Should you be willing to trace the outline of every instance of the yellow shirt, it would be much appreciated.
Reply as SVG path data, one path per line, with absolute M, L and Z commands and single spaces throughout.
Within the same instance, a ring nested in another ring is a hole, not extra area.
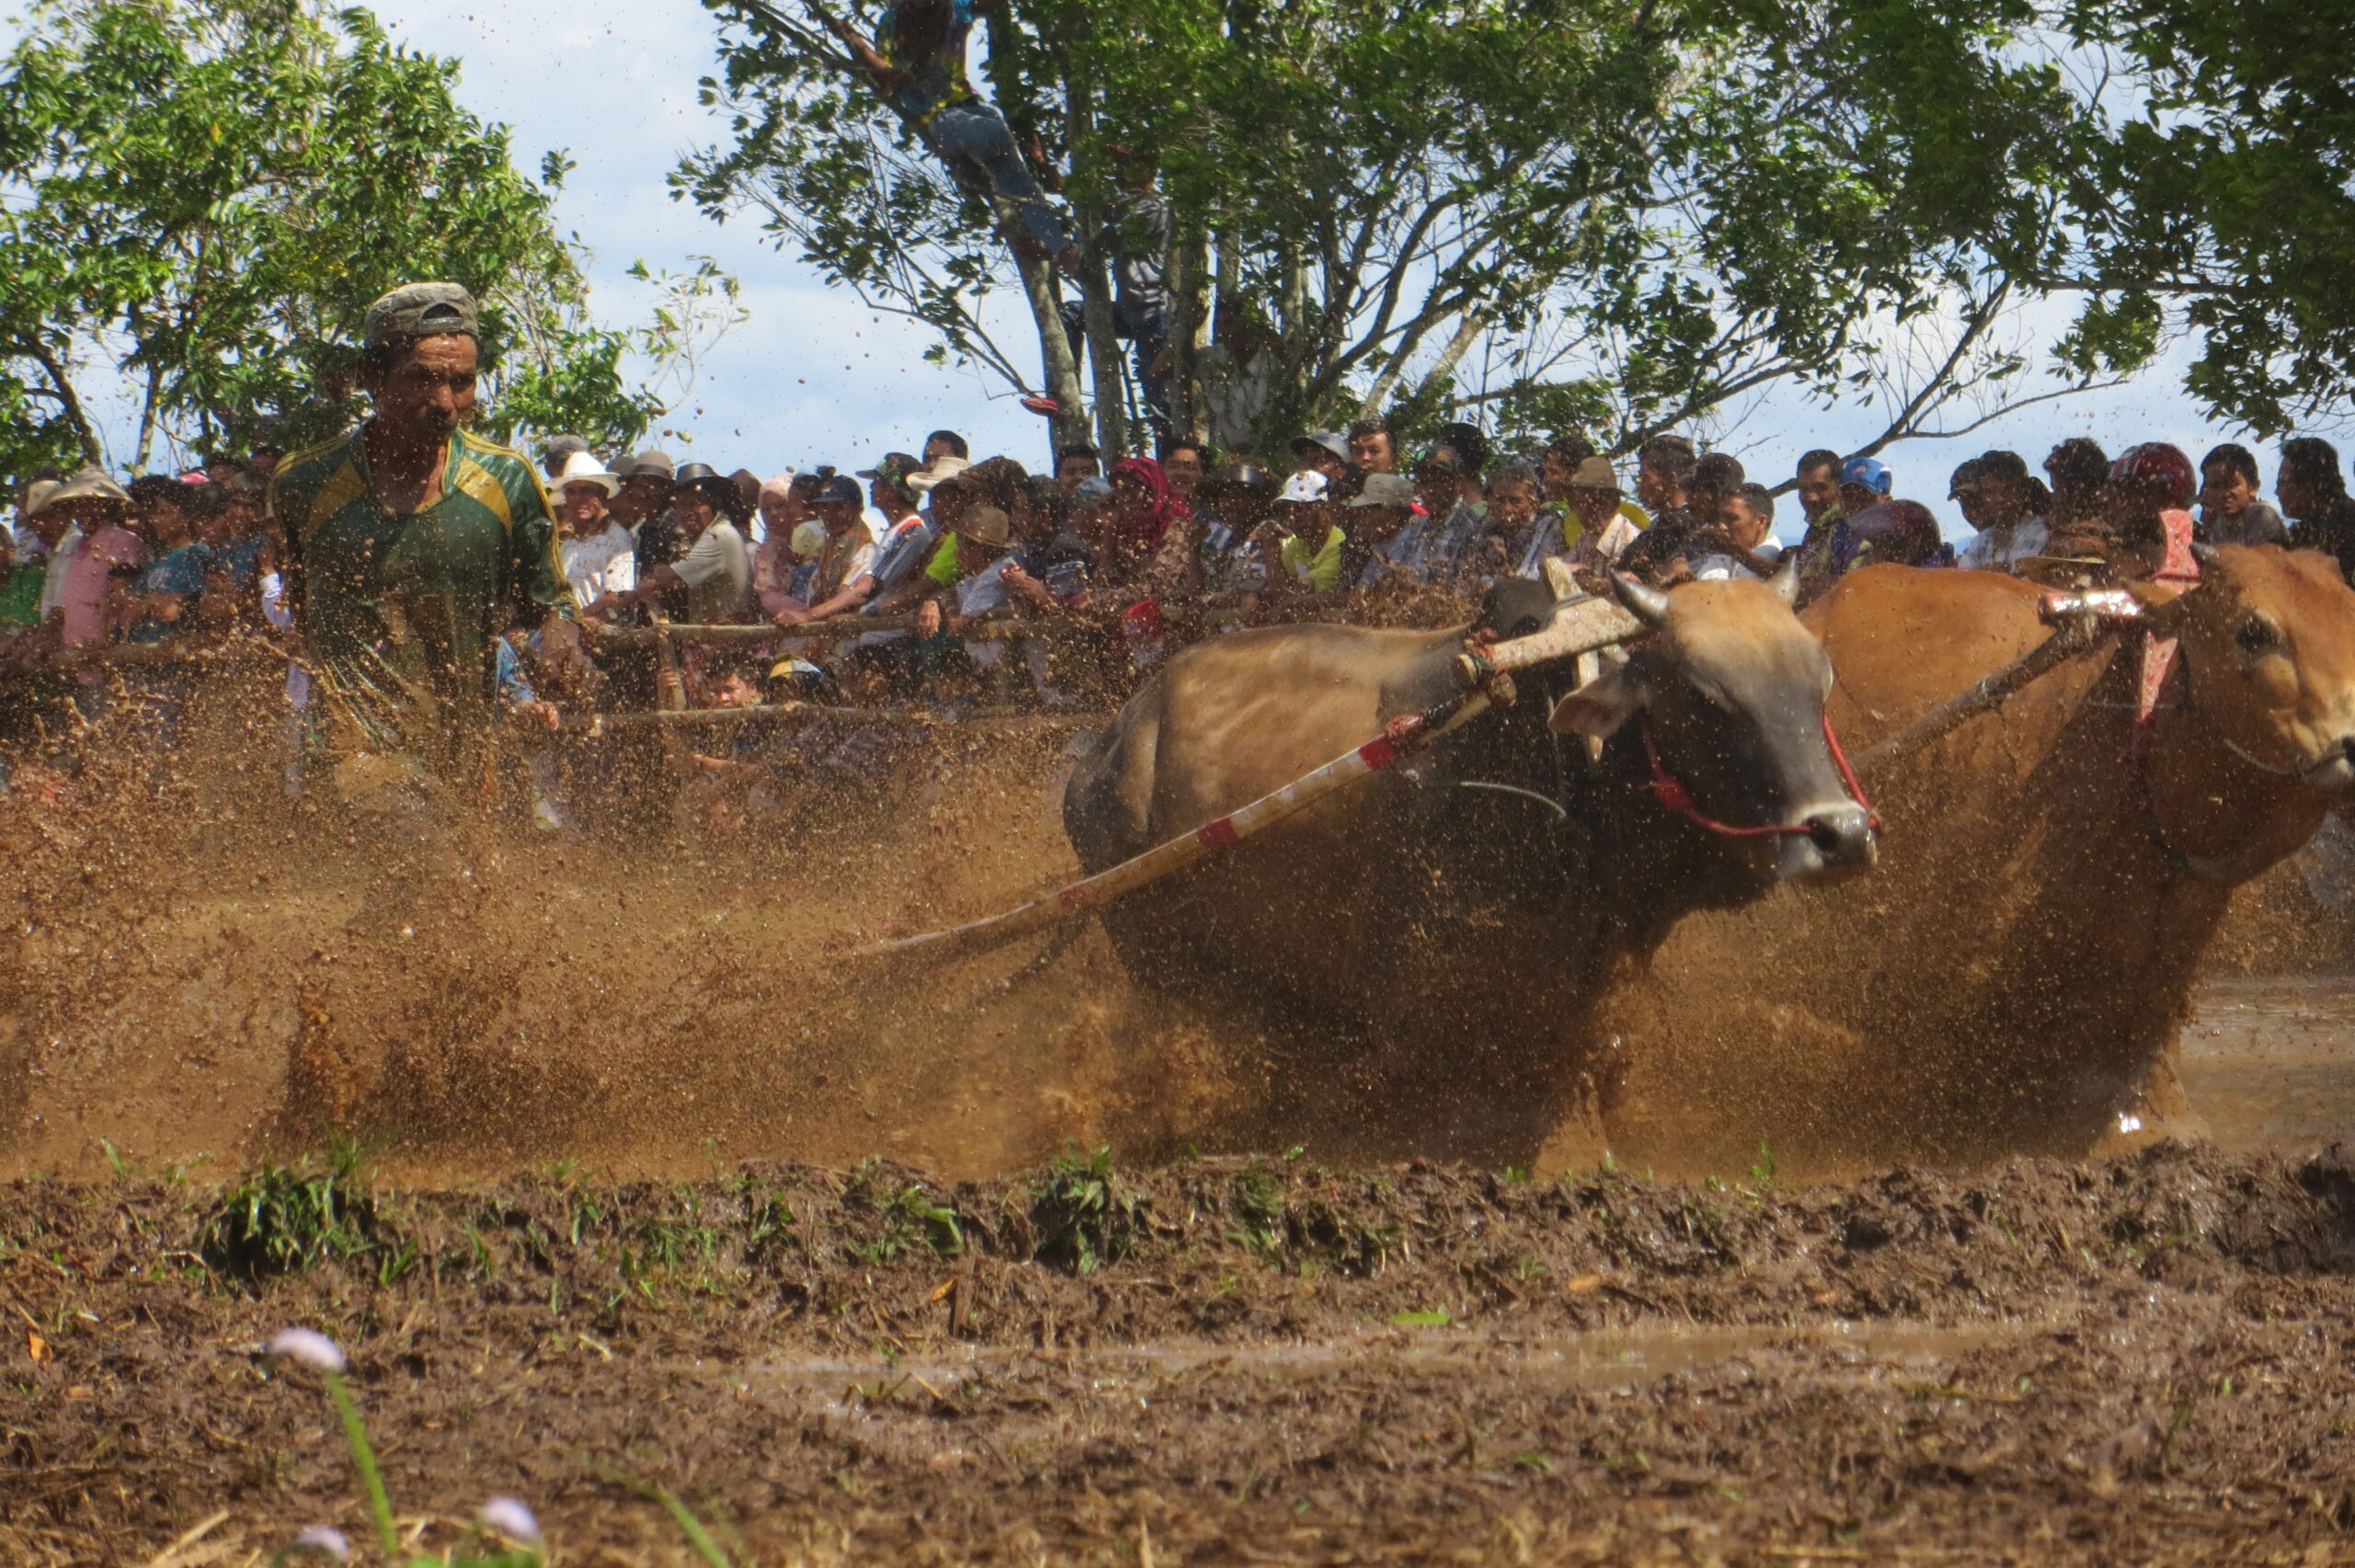
M 955 586 L 963 575 L 958 558 L 956 534 L 951 532 L 943 534 L 927 563 L 923 575 L 944 588 Z
M 1329 531 L 1322 545 L 1311 555 L 1304 540 L 1296 534 L 1286 539 L 1281 551 L 1281 564 L 1294 579 L 1316 591 L 1329 591 L 1338 585 L 1341 567 L 1341 554 L 1347 536 L 1341 528 L 1334 526 Z
M 1561 513 L 1562 548 L 1566 550 L 1576 544 L 1583 533 L 1584 523 L 1574 509 L 1566 509 Z M 1633 499 L 1623 499 L 1618 508 L 1619 516 L 1626 519 L 1638 532 L 1648 528 L 1651 519 L 1647 510 Z

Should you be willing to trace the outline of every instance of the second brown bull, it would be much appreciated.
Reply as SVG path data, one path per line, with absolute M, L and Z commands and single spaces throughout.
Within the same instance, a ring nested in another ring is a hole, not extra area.
M 1635 1062 L 1619 1127 L 1623 1155 L 1662 1167 L 1744 1169 L 1763 1140 L 1787 1163 L 1840 1171 L 1906 1160 L 1975 1161 L 2024 1153 L 2076 1154 L 2182 1106 L 2167 1059 L 2202 957 L 2234 888 L 2296 851 L 2355 783 L 2355 595 L 2320 554 L 2229 546 L 2210 554 L 2195 588 L 2134 584 L 2144 623 L 2095 645 L 1947 736 L 1866 773 L 1886 823 L 1882 870 L 1851 897 L 1693 922 L 1660 955 L 1650 984 L 1615 1000 L 1614 1020 Z M 1839 670 L 1832 715 L 1861 750 L 2037 646 L 2045 636 L 2035 587 L 1999 574 L 1885 567 L 1855 572 L 1807 613 Z M 2173 657 L 2145 666 L 2144 633 L 2179 641 Z

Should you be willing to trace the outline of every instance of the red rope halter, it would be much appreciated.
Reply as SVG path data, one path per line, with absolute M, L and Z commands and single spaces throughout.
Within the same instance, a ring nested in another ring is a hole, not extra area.
M 1813 829 L 1808 824 L 1729 825 L 1702 812 L 1688 789 L 1667 771 L 1658 750 L 1648 712 L 1642 719 L 1641 736 L 1651 771 L 1650 789 L 1661 807 L 1717 835 L 1737 838 L 1787 835 L 1812 835 Z M 1821 720 L 1825 741 L 1851 799 L 1866 812 L 1867 827 L 1876 830 L 1881 823 L 1837 739 L 1827 712 Z

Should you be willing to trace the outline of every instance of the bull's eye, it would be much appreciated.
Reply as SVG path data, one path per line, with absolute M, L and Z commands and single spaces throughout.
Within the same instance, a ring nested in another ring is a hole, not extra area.
M 2235 633 L 2235 644 L 2246 658 L 2257 658 L 2279 651 L 2281 640 L 2280 632 L 2274 624 L 2261 616 L 2252 615 L 2244 621 Z

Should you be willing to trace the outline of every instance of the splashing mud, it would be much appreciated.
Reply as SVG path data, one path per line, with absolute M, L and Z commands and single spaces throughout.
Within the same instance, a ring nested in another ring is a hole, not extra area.
M 0 1158 L 14 1172 L 91 1172 L 108 1145 L 161 1161 L 219 1160 L 316 1146 L 329 1133 L 372 1142 L 408 1175 L 458 1178 L 563 1153 L 622 1170 L 697 1169 L 712 1151 L 848 1162 L 879 1149 L 953 1174 L 1003 1169 L 1096 1134 L 1104 1109 L 1095 1082 L 1126 1003 L 1117 970 L 1091 934 L 1054 952 L 1052 988 L 1023 967 L 1038 945 L 984 961 L 879 968 L 841 961 L 857 941 L 978 914 L 1071 873 L 1052 804 L 1068 728 L 1036 727 L 988 738 L 918 735 L 896 760 L 899 782 L 880 794 L 813 783 L 782 815 L 730 834 L 609 818 L 561 841 L 506 822 L 465 821 L 441 835 L 345 808 L 320 791 L 287 798 L 275 734 L 226 704 L 192 724 L 167 767 L 115 734 L 63 749 L 0 805 L 15 953 L 0 1003 L 13 1027 L 0 1092 Z
M 882 791 L 808 783 L 778 815 L 728 832 L 626 818 L 627 789 L 603 789 L 588 831 L 551 838 L 506 821 L 472 819 L 442 835 L 346 808 L 320 790 L 290 799 L 270 705 L 254 692 L 188 716 L 177 749 L 159 754 L 122 720 L 57 748 L 0 802 L 13 957 L 0 992 L 0 1172 L 90 1174 L 114 1151 L 224 1169 L 342 1138 L 362 1141 L 406 1181 L 470 1180 L 561 1157 L 623 1173 L 676 1174 L 745 1156 L 847 1163 L 879 1151 L 954 1178 L 1028 1167 L 1067 1145 L 1113 1141 L 1136 1155 L 1310 1143 L 1326 1158 L 1349 1158 L 1347 1132 L 1297 1113 L 1315 1087 L 1271 1082 L 1276 1051 L 1200 1005 L 1182 1013 L 1136 996 L 1092 921 L 970 956 L 875 963 L 847 957 L 872 937 L 951 924 L 1029 897 L 1074 873 L 1056 807 L 1075 730 L 1063 724 L 917 733 Z M 1837 911 L 1777 898 L 1752 914 L 1700 919 L 1662 955 L 1662 972 L 1685 978 L 1614 1001 L 1624 1016 L 1662 1004 L 1706 1008 L 1708 1061 L 1653 1081 L 1646 1108 L 1657 1131 L 1716 1104 L 1821 1091 L 1843 1050 L 1804 1010 L 1762 1002 L 1747 976 L 1805 974 Z M 2220 950 L 2241 966 L 2322 961 L 2344 927 L 2292 865 L 2246 890 Z M 2259 1146 L 2288 1110 L 2265 1111 L 2262 1083 L 2227 1092 L 2235 1146 Z M 1546 1153 L 1548 1169 L 1591 1163 L 1602 1149 L 1584 1123 L 1566 1127 Z M 1739 1173 L 1761 1140 L 1745 1127 L 1710 1151 L 1702 1167 Z M 1677 1164 L 1672 1134 L 1639 1155 L 1663 1170 Z M 2326 1120 L 2300 1112 L 2292 1140 L 2302 1147 Z M 2201 1064 L 2202 1092 L 2220 1092 L 2231 1070 Z M 582 751 L 571 765 L 592 777 L 604 754 Z M 1819 1117 L 1844 1115 L 1836 1096 L 1809 1104 Z

